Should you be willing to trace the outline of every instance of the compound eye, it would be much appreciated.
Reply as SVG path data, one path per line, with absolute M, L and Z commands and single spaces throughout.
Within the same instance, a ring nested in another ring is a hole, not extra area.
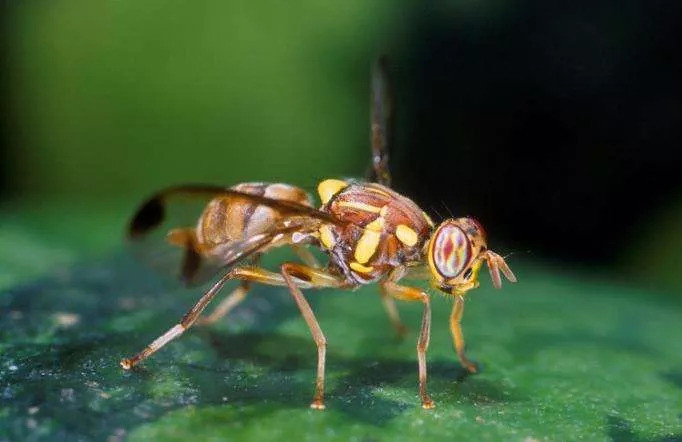
M 447 224 L 440 227 L 435 234 L 434 242 L 431 252 L 433 265 L 443 278 L 449 279 L 456 277 L 469 265 L 472 258 L 472 248 L 468 238 L 464 231 L 458 227 L 450 224 Z

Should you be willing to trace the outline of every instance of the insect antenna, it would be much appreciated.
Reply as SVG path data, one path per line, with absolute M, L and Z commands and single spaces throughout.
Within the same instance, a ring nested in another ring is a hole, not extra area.
M 440 202 L 443 207 L 447 212 L 449 214 L 451 218 L 454 218 L 454 214 L 452 212 L 443 200 L 440 200 Z
M 509 257 L 516 254 L 533 254 L 533 251 L 529 249 L 528 250 L 520 251 L 513 251 L 506 253 L 508 254 L 503 255 L 503 257 L 505 260 Z
M 430 206 L 431 211 L 437 215 L 439 219 L 440 222 L 443 218 L 442 214 L 433 206 Z

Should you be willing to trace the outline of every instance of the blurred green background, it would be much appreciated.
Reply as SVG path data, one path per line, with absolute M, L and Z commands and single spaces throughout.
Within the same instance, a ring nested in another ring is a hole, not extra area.
M 676 2 L 629 2 L 626 7 L 607 1 L 546 6 L 543 2 L 441 1 L 426 6 L 415 2 L 197 2 L 60 1 L 3 2 L 5 53 L 2 76 L 3 140 L 1 199 L 6 217 L 37 210 L 83 210 L 62 233 L 105 250 L 117 247 L 120 230 L 138 201 L 160 187 L 183 182 L 235 183 L 255 180 L 292 182 L 312 191 L 319 179 L 332 176 L 364 176 L 368 162 L 369 67 L 378 54 L 388 54 L 397 95 L 396 138 L 392 159 L 396 188 L 412 197 L 437 219 L 452 214 L 474 214 L 488 227 L 494 242 L 506 244 L 509 251 L 576 268 L 590 268 L 624 280 L 676 290 L 682 289 L 681 273 L 676 270 L 682 244 L 682 185 L 677 170 L 682 159 L 682 90 L 678 80 L 682 67 L 677 55 L 682 9 Z M 78 222 L 93 215 L 111 227 L 92 237 Z M 40 220 L 41 230 L 53 228 Z
M 302 2 L 291 5 L 278 2 L 98 2 L 59 1 L 3 3 L 6 54 L 3 70 L 3 140 L 1 204 L 3 217 L 11 223 L 3 234 L 7 247 L 26 248 L 27 242 L 58 238 L 56 255 L 66 256 L 75 243 L 82 250 L 102 251 L 120 248 L 123 229 L 134 208 L 145 196 L 162 187 L 183 182 L 206 182 L 230 185 L 246 181 L 281 181 L 294 183 L 313 192 L 319 179 L 331 176 L 362 176 L 368 160 L 369 64 L 402 18 L 387 2 Z M 19 256 L 3 266 L 39 274 L 43 261 Z M 28 239 L 13 234 L 16 229 L 28 230 Z M 69 211 L 71 217 L 54 216 Z
M 247 180 L 280 180 L 306 182 L 312 186 L 318 178 L 333 174 L 358 174 L 366 161 L 367 137 L 368 71 L 376 40 L 396 23 L 387 15 L 389 3 L 342 2 L 336 3 L 303 2 L 292 6 L 276 2 L 261 3 L 205 2 L 198 4 L 179 2 L 104 2 L 62 1 L 54 3 L 27 2 L 11 6 L 9 67 L 11 127 L 22 147 L 9 156 L 13 188 L 35 195 L 99 197 L 139 196 L 176 180 L 234 183 Z

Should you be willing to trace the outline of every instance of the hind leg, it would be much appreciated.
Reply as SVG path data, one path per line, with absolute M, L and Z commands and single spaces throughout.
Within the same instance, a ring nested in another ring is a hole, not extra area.
M 382 303 L 387 314 L 389 318 L 390 322 L 399 338 L 404 338 L 408 332 L 408 329 L 401 321 L 397 307 L 393 298 L 387 293 L 386 288 L 382 285 L 380 285 L 380 292 Z
M 237 267 L 221 277 L 200 299 L 183 317 L 180 322 L 156 339 L 141 351 L 131 358 L 125 358 L 120 361 L 120 365 L 126 370 L 130 369 L 145 359 L 182 334 L 196 322 L 202 312 L 213 299 L 227 281 L 235 279 L 240 279 L 247 282 L 252 281 L 260 282 L 270 285 L 286 285 L 281 275 L 277 274 L 255 267 Z M 307 282 L 301 281 L 296 281 L 307 287 L 311 286 Z
M 198 318 L 196 322 L 197 326 L 205 326 L 213 324 L 224 317 L 242 302 L 247 296 L 250 285 L 248 281 L 242 281 L 241 285 L 235 289 L 222 301 L 218 305 L 210 314 Z
M 288 286 L 293 297 L 312 334 L 318 349 L 317 379 L 314 397 L 311 407 L 317 409 L 324 409 L 324 375 L 326 352 L 326 340 L 308 303 L 301 293 L 300 288 L 344 287 L 347 283 L 336 276 L 321 270 L 294 263 L 285 263 L 281 269 L 281 274 L 274 273 L 257 267 L 237 267 L 225 275 L 208 290 L 202 297 L 185 315 L 180 322 L 159 337 L 132 358 L 121 359 L 120 365 L 126 370 L 130 369 L 182 334 L 195 323 L 198 317 L 227 281 L 234 279 L 239 279 L 249 282 L 259 282 L 267 285 L 282 286 Z

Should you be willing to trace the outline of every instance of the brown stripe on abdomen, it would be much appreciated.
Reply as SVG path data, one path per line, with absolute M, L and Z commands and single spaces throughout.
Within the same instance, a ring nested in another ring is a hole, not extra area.
M 270 185 L 263 183 L 245 183 L 232 187 L 236 190 L 242 191 L 246 193 L 254 194 L 260 196 L 264 196 L 266 192 L 266 188 Z M 242 239 L 248 230 L 249 224 L 255 212 L 259 205 L 254 203 L 246 203 L 243 210 L 242 235 Z

